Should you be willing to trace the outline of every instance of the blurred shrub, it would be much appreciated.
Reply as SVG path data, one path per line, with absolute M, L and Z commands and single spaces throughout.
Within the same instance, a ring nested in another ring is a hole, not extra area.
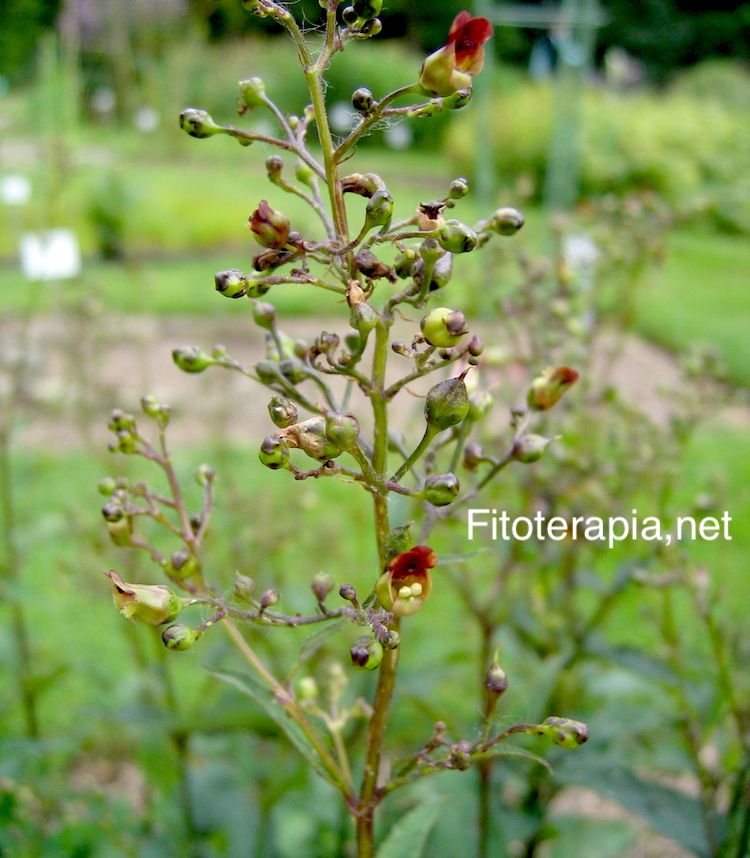
M 614 192 L 620 194 L 649 189 L 664 196 L 682 217 L 704 217 L 721 230 L 750 233 L 750 180 L 746 168 L 750 154 L 750 75 L 734 64 L 713 64 L 707 69 L 698 68 L 679 80 L 671 90 L 658 94 L 649 91 L 627 94 L 591 89 L 584 94 L 581 130 L 581 192 L 583 196 Z M 500 177 L 508 182 L 522 175 L 532 179 L 537 196 L 541 195 L 554 118 L 554 90 L 551 84 L 526 82 L 495 96 L 492 145 Z M 448 149 L 463 170 L 470 170 L 474 159 L 475 137 L 472 124 L 477 116 L 466 116 L 452 125 L 447 141 Z

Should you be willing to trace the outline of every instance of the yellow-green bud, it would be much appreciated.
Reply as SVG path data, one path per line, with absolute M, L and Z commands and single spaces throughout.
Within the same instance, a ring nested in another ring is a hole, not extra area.
M 113 586 L 113 600 L 116 607 L 122 615 L 128 619 L 138 620 L 149 625 L 160 625 L 173 621 L 179 614 L 183 605 L 183 601 L 167 587 L 160 585 L 146 585 L 130 584 L 122 580 L 116 572 L 111 570 L 103 574 L 111 579 Z
M 195 476 L 198 486 L 204 487 L 214 481 L 216 475 L 214 470 L 209 464 L 203 463 L 197 467 Z
M 488 227 L 500 235 L 509 236 L 513 235 L 523 227 L 525 222 L 525 218 L 520 212 L 513 208 L 505 207 L 495 211 L 490 220 Z
M 277 590 L 270 588 L 262 593 L 260 600 L 260 610 L 262 611 L 277 604 L 279 601 L 279 595 Z
M 100 494 L 107 496 L 111 496 L 115 491 L 117 487 L 115 479 L 111 477 L 107 477 L 102 479 L 101 479 L 97 485 L 97 489 Z
M 164 630 L 161 636 L 163 643 L 167 649 L 178 651 L 184 651 L 190 649 L 199 637 L 197 633 L 184 624 L 175 624 Z
M 215 361 L 206 353 L 200 348 L 196 346 L 188 346 L 175 349 L 172 353 L 173 361 L 182 371 L 190 373 L 199 373 L 203 371 L 208 367 L 214 365 Z
M 288 464 L 289 458 L 289 451 L 287 446 L 276 435 L 268 435 L 263 441 L 258 455 L 260 462 L 271 470 L 275 470 L 283 468 Z
M 272 303 L 256 301 L 253 306 L 253 316 L 255 324 L 262 328 L 271 331 L 273 328 L 276 317 L 276 309 Z
M 422 333 L 428 343 L 438 348 L 449 348 L 458 344 L 463 336 L 467 333 L 466 319 L 463 313 L 449 308 L 441 307 L 431 310 L 421 321 L 420 325 Z
M 500 665 L 495 662 L 489 667 L 484 684 L 486 689 L 492 694 L 498 697 L 504 693 L 508 687 L 507 675 Z
M 180 128 L 185 131 L 188 135 L 197 138 L 206 138 L 222 132 L 223 129 L 215 123 L 211 116 L 205 110 L 193 108 L 187 108 L 181 112 L 179 119 Z
M 252 603 L 252 596 L 254 588 L 254 580 L 248 576 L 236 573 L 234 582 L 233 591 L 235 598 L 241 601 L 248 603 Z
M 365 637 L 360 637 L 350 649 L 350 656 L 353 665 L 359 669 L 374 670 L 380 665 L 383 657 L 383 646 L 379 641 L 373 638 Z
M 215 287 L 218 292 L 226 297 L 235 299 L 243 297 L 247 293 L 248 282 L 245 274 L 241 271 L 237 269 L 230 269 L 218 272 L 214 275 Z
M 368 21 L 378 16 L 382 10 L 383 0 L 354 0 L 353 4 L 353 8 L 358 17 Z
M 512 455 L 514 459 L 523 463 L 532 463 L 541 459 L 549 445 L 554 439 L 546 438 L 537 434 L 526 434 L 517 439 L 513 444 Z
M 582 722 L 550 715 L 539 727 L 538 732 L 542 735 L 547 735 L 557 744 L 566 749 L 574 749 L 585 743 L 589 737 L 587 725 Z
M 421 494 L 424 499 L 434 506 L 445 506 L 453 502 L 460 492 L 460 484 L 458 478 L 452 473 L 448 473 L 429 476 L 426 480 Z
M 442 381 L 431 388 L 428 392 L 425 404 L 425 418 L 429 426 L 442 431 L 460 423 L 466 418 L 469 408 L 469 402 L 467 390 L 462 376 Z
M 271 399 L 268 405 L 268 411 L 272 421 L 278 428 L 285 428 L 297 422 L 298 420 L 298 410 L 296 405 L 290 400 L 279 394 L 275 394 Z
M 311 701 L 317 699 L 319 691 L 317 683 L 313 677 L 309 676 L 305 676 L 300 679 L 297 686 L 297 691 L 300 701 Z
M 452 181 L 449 189 L 448 198 L 453 200 L 461 198 L 467 194 L 469 189 L 467 179 L 463 177 L 459 177 Z
M 240 102 L 241 112 L 248 109 L 265 105 L 265 85 L 262 79 L 258 77 L 253 77 L 239 82 L 240 92 Z
M 360 429 L 358 421 L 352 414 L 330 413 L 326 415 L 326 436 L 331 443 L 336 447 L 342 450 L 351 450 L 357 443 Z
M 393 198 L 389 191 L 384 188 L 380 188 L 373 193 L 366 206 L 365 217 L 365 225 L 367 229 L 388 224 L 392 218 L 394 203 Z
M 469 410 L 467 416 L 468 420 L 474 422 L 480 420 L 488 414 L 494 402 L 492 395 L 486 391 L 476 391 L 469 396 Z
M 458 254 L 472 251 L 476 247 L 478 240 L 476 232 L 466 225 L 454 219 L 445 222 L 438 234 L 438 241 L 441 247 L 448 252 Z
M 197 559 L 186 550 L 180 550 L 172 554 L 169 561 L 167 571 L 170 576 L 179 579 L 185 579 L 200 571 L 200 565 Z
M 297 161 L 295 168 L 295 175 L 298 181 L 312 188 L 314 185 L 314 173 L 311 167 L 302 161 Z
M 377 326 L 378 318 L 378 312 L 366 301 L 356 305 L 351 308 L 350 319 L 350 325 L 359 332 L 361 336 L 365 337 Z
M 328 573 L 322 572 L 318 572 L 313 578 L 311 584 L 311 588 L 316 599 L 319 603 L 323 602 L 334 587 L 334 583 L 332 578 Z

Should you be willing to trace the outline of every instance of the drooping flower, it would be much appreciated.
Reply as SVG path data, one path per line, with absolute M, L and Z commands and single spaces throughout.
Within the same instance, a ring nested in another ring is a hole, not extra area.
M 382 605 L 398 617 L 406 616 L 416 613 L 421 608 L 431 592 L 431 578 L 429 570 L 436 565 L 437 559 L 433 550 L 427 546 L 419 545 L 394 557 L 390 562 L 387 569 L 380 577 L 376 585 L 376 593 Z
M 259 244 L 269 249 L 279 249 L 285 247 L 289 238 L 290 226 L 288 218 L 281 212 L 272 209 L 266 200 L 261 200 L 257 208 L 251 215 L 249 221 L 249 226 Z
M 474 18 L 469 11 L 462 11 L 455 18 L 449 31 L 447 44 L 427 58 L 422 66 L 419 83 L 428 94 L 443 97 L 451 95 L 459 90 L 472 87 L 471 78 L 482 70 L 484 59 L 484 45 L 492 35 L 492 24 L 485 18 Z
M 159 625 L 171 622 L 177 617 L 183 607 L 183 600 L 166 587 L 161 585 L 143 585 L 126 583 L 115 571 L 111 570 L 103 574 L 111 579 L 113 586 L 113 600 L 116 607 L 122 615 L 128 619 L 137 620 L 149 625 Z
M 529 406 L 534 410 L 547 410 L 556 404 L 568 388 L 572 386 L 579 379 L 579 373 L 575 370 L 564 366 L 555 368 L 548 368 L 532 382 L 527 398 Z

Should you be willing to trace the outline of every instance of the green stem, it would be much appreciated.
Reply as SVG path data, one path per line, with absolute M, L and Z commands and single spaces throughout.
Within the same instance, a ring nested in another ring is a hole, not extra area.
M 339 164 L 349 149 L 353 147 L 362 136 L 367 133 L 372 126 L 381 118 L 383 110 L 398 97 L 417 91 L 418 91 L 418 86 L 415 82 L 393 91 L 381 99 L 371 114 L 365 118 L 361 122 L 338 147 L 335 152 L 335 160 Z
M 426 428 L 423 436 L 419 443 L 406 460 L 398 469 L 392 478 L 393 481 L 397 482 L 406 474 L 428 449 L 438 430 L 428 424 Z
M 318 67 L 307 65 L 304 73 L 312 103 L 320 143 L 323 151 L 325 176 L 332 210 L 334 227 L 337 235 L 341 242 L 345 245 L 349 243 L 347 218 L 343 195 L 338 175 L 333 141 L 328 120 L 322 83 L 321 73 Z
M 320 760 L 321 764 L 335 785 L 343 795 L 345 801 L 349 803 L 351 796 L 345 777 L 335 759 L 314 730 L 295 700 L 283 685 L 274 677 L 249 645 L 235 624 L 228 618 L 221 623 L 237 648 L 251 667 L 262 679 L 293 721 L 298 725 Z

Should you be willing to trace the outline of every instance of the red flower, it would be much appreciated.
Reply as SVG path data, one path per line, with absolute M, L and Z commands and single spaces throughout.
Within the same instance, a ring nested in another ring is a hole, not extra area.
M 376 585 L 376 593 L 383 606 L 398 616 L 406 616 L 417 612 L 431 593 L 431 579 L 429 570 L 435 566 L 437 561 L 434 551 L 427 546 L 416 546 L 398 555 L 391 560 L 386 571 L 380 577 Z
M 528 395 L 528 404 L 534 410 L 547 410 L 556 404 L 568 388 L 575 384 L 579 377 L 579 373 L 573 369 L 564 366 L 555 368 L 548 368 L 532 382 Z
M 267 248 L 278 249 L 286 246 L 290 230 L 290 224 L 288 218 L 282 213 L 271 208 L 266 200 L 261 200 L 257 209 L 250 215 L 249 226 L 259 244 Z
M 455 18 L 450 28 L 446 45 L 428 57 L 422 67 L 419 82 L 425 91 L 434 96 L 449 96 L 458 90 L 471 87 L 471 77 L 481 71 L 484 61 L 484 51 L 483 46 L 492 35 L 492 25 L 486 18 L 475 18 L 467 11 L 462 11 Z

